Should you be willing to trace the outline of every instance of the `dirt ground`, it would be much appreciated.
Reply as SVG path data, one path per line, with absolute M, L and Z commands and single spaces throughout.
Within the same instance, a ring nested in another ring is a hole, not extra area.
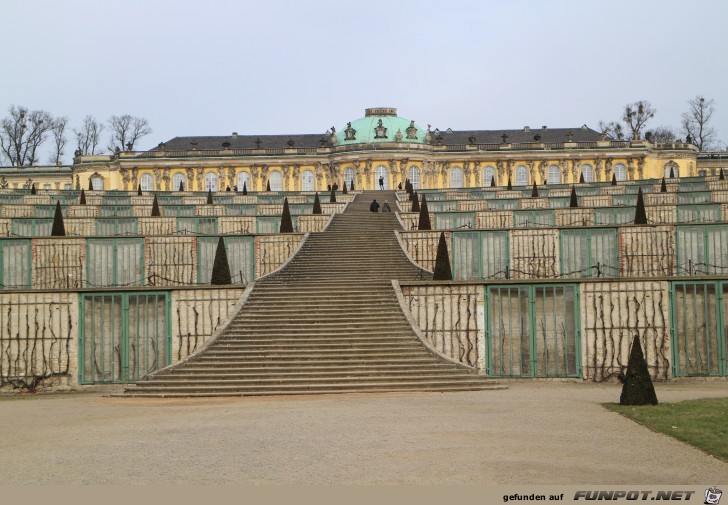
M 108 398 L 99 392 L 0 398 L 0 484 L 486 484 L 657 484 L 725 482 L 728 472 L 728 464 L 667 436 L 655 433 L 603 408 L 599 403 L 619 401 L 619 384 L 589 384 L 514 381 L 508 390 L 458 393 L 389 394 L 190 400 Z M 728 381 L 656 384 L 658 398 L 662 403 L 707 397 L 728 397 Z

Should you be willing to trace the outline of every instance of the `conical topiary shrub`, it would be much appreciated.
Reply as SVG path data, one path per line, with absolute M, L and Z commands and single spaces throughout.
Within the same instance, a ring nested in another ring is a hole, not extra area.
M 663 176 L 661 183 L 661 187 L 660 192 L 665 193 L 667 192 L 666 182 L 664 177 Z
M 452 273 L 450 264 L 448 250 L 444 232 L 441 232 L 438 244 L 433 276 L 433 280 L 453 280 Z
M 142 196 L 143 193 L 142 192 L 141 186 L 139 183 L 137 193 L 138 196 Z
M 86 199 L 85 192 L 82 188 L 81 193 L 79 200 L 79 205 L 85 205 L 87 204 Z
M 63 216 L 59 200 L 57 202 L 56 208 L 55 210 L 54 219 L 52 227 L 51 236 L 66 236 Z
M 34 182 L 31 184 L 30 193 L 32 195 L 36 195 L 37 193 Z
M 271 191 L 270 183 L 268 179 L 266 187 L 266 191 L 269 192 Z
M 406 179 L 405 186 L 405 190 L 406 192 L 411 194 L 412 193 L 414 189 L 412 185 L 409 180 L 410 179 Z
M 636 208 L 635 215 L 634 224 L 647 224 L 647 220 L 646 213 L 642 191 L 640 186 L 638 191 Z
M 335 191 L 332 185 L 330 195 L 330 202 L 328 203 L 336 203 L 336 200 Z
M 248 194 L 245 180 L 243 185 L 242 192 L 243 195 L 247 195 Z
M 160 217 L 161 215 L 157 197 L 156 193 L 153 200 L 151 215 L 153 217 Z
M 184 181 L 180 181 L 180 182 L 179 186 L 178 191 L 183 192 L 185 191 Z
M 218 242 L 212 269 L 210 284 L 213 285 L 226 285 L 232 283 L 231 275 L 224 240 L 221 236 Z
M 585 183 L 585 181 L 583 172 L 580 173 L 579 183 L 581 184 Z
M 633 340 L 624 383 L 620 397 L 620 405 L 657 405 L 658 402 L 654 388 L 643 353 L 640 338 L 637 334 Z
M 412 203 L 411 212 L 420 212 L 420 208 L 419 199 L 416 192 L 414 192 L 415 197 L 412 201 Z
M 287 196 L 284 199 L 283 209 L 281 217 L 280 228 L 279 233 L 293 233 L 293 228 L 291 216 L 288 203 Z
M 611 184 L 612 186 L 616 186 L 617 184 L 616 178 L 616 174 L 613 173 L 612 175 Z
M 674 168 L 672 165 L 670 168 L 669 178 L 671 178 L 671 179 L 675 178 Z
M 577 208 L 579 207 L 578 200 L 574 186 L 572 186 L 571 190 L 569 207 L 573 208 Z
M 496 185 L 495 179 L 493 175 L 491 178 L 490 186 L 493 187 L 497 186 Z
M 506 190 L 511 191 L 513 189 L 512 186 L 510 175 L 509 176 L 508 178 Z
M 419 220 L 418 225 L 418 230 L 431 230 L 432 228 L 429 214 L 426 199 L 426 195 L 423 194 L 421 203 L 420 208 Z
M 531 197 L 535 198 L 539 197 L 538 189 L 536 183 L 534 178 L 532 190 Z
M 412 190 L 409 195 L 409 200 L 412 201 L 413 201 L 419 197 L 417 196 L 416 195 L 416 191 Z
M 722 168 L 721 167 L 719 174 L 719 180 L 725 180 L 725 178 L 724 173 Z
M 89 188 L 88 186 L 89 191 L 93 191 L 94 187 L 93 189 L 93 183 L 91 177 L 89 180 Z
M 344 184 L 342 186 L 342 194 L 346 195 L 347 193 L 348 195 L 347 186 L 344 180 Z
M 208 190 L 208 191 L 206 203 L 207 205 L 211 205 L 214 203 L 213 200 L 213 195 L 212 197 L 211 189 Z
M 355 190 L 354 181 L 354 180 L 353 177 L 350 185 L 350 191 L 354 191 Z
M 313 206 L 312 214 L 322 214 L 322 210 L 318 194 L 316 191 Z

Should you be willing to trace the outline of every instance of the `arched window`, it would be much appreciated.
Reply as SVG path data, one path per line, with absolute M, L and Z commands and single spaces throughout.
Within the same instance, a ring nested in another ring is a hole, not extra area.
M 240 171 L 237 176 L 237 181 L 238 191 L 242 193 L 244 186 L 247 191 L 251 191 L 250 178 L 250 174 L 244 171 Z
M 154 191 L 154 179 L 151 174 L 145 173 L 140 177 L 140 183 L 142 191 Z
M 375 177 L 375 189 L 379 189 L 379 181 L 383 176 L 383 186 L 385 190 L 389 189 L 389 175 L 388 170 L 385 166 L 381 165 L 376 168 Z
M 620 163 L 619 163 L 615 165 L 614 164 L 613 170 L 616 181 L 625 181 L 626 179 L 626 170 L 624 165 Z
M 593 167 L 589 164 L 584 164 L 581 168 L 581 174 L 583 175 L 584 181 L 584 182 L 589 183 L 594 182 L 594 171 Z
M 515 186 L 524 186 L 528 184 L 528 171 L 526 167 L 520 164 L 515 171 Z
M 450 188 L 463 188 L 463 172 L 461 168 L 457 167 L 452 167 L 450 175 Z
M 208 172 L 205 176 L 204 180 L 205 182 L 205 191 L 209 191 L 216 192 L 218 191 L 218 175 L 213 172 Z
M 282 175 L 280 171 L 275 170 L 270 172 L 269 179 L 271 191 L 282 191 Z
M 418 166 L 411 166 L 409 169 L 409 179 L 413 189 L 418 190 L 420 189 L 420 172 Z
M 304 170 L 301 175 L 301 190 L 311 192 L 309 191 L 314 191 L 314 173 L 310 170 Z
M 551 185 L 561 184 L 561 172 L 559 166 L 555 165 L 551 165 L 548 169 L 548 173 L 547 180 L 548 184 Z
M 98 191 L 104 190 L 103 189 L 103 180 L 101 177 L 97 176 L 93 176 L 91 179 L 92 186 L 93 190 Z
M 673 175 L 672 175 L 675 179 L 680 177 L 679 170 L 679 165 L 672 161 L 668 162 L 665 166 L 665 171 L 664 176 L 665 178 L 669 178 L 671 177 L 671 168 Z
M 344 181 L 347 188 L 347 190 L 351 188 L 352 181 L 354 180 L 355 175 L 353 167 L 349 167 L 345 169 L 344 176 Z
M 490 187 L 491 183 L 495 178 L 495 168 L 491 166 L 486 166 L 483 170 L 483 186 Z
M 181 185 L 183 191 L 189 190 L 186 179 L 185 174 L 178 172 L 173 176 L 172 183 L 172 191 L 180 191 Z

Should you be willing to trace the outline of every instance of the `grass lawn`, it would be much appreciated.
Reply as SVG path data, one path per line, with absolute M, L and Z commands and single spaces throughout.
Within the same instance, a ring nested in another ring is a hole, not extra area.
M 606 408 L 621 414 L 654 431 L 663 433 L 694 446 L 728 463 L 728 398 L 708 398 L 654 406 L 622 406 L 618 404 L 603 404 Z

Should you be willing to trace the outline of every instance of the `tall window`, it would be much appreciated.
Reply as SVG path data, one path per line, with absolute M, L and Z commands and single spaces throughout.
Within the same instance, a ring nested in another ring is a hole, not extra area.
M 526 167 L 520 164 L 515 171 L 515 186 L 524 186 L 528 184 L 528 171 Z
M 389 175 L 388 171 L 386 167 L 381 165 L 376 168 L 375 175 L 375 188 L 379 190 L 379 183 L 380 177 L 383 177 L 384 189 L 389 189 Z
M 154 191 L 154 179 L 151 174 L 145 173 L 140 177 L 140 183 L 142 191 Z
M 95 176 L 91 178 L 91 179 L 93 190 L 94 190 L 98 191 L 103 190 L 103 180 L 101 177 Z
M 271 191 L 282 191 L 282 175 L 280 171 L 275 170 L 270 172 L 269 179 L 270 183 Z
M 218 175 L 213 172 L 208 172 L 205 176 L 204 180 L 205 182 L 205 191 L 209 191 L 216 192 L 218 191 Z
M 483 170 L 483 186 L 487 186 L 486 187 L 490 186 L 492 180 L 494 180 L 495 176 L 495 168 L 491 166 L 486 166 Z
M 452 167 L 450 174 L 450 188 L 463 188 L 463 172 L 461 168 L 457 167 Z
M 547 181 L 549 185 L 561 184 L 561 172 L 559 166 L 555 165 L 551 165 L 548 169 Z
M 589 183 L 594 182 L 594 171 L 593 167 L 589 164 L 584 164 L 581 168 L 581 174 L 583 175 L 585 183 Z
M 172 191 L 179 191 L 182 184 L 183 186 L 183 190 L 188 191 L 187 183 L 185 175 L 179 172 L 173 176 L 172 183 Z
M 620 163 L 619 163 L 615 165 L 614 164 L 613 170 L 616 181 L 625 181 L 626 179 L 626 169 L 624 165 Z
M 305 170 L 301 175 L 301 191 L 314 191 L 314 173 L 310 170 Z
M 354 174 L 354 169 L 351 167 L 349 167 L 345 169 L 344 176 L 344 181 L 346 185 L 347 189 L 351 188 L 351 184 L 354 179 L 355 173 Z
M 242 171 L 237 175 L 237 181 L 238 191 L 242 192 L 244 185 L 246 190 L 250 191 L 251 189 L 250 180 L 250 176 L 248 172 Z
M 671 176 L 671 168 L 672 170 L 673 175 L 676 179 L 680 177 L 679 170 L 679 166 L 674 162 L 670 162 L 665 165 L 664 177 L 666 178 L 670 178 Z
M 418 166 L 411 166 L 409 169 L 409 179 L 412 186 L 416 190 L 420 190 L 420 172 Z

